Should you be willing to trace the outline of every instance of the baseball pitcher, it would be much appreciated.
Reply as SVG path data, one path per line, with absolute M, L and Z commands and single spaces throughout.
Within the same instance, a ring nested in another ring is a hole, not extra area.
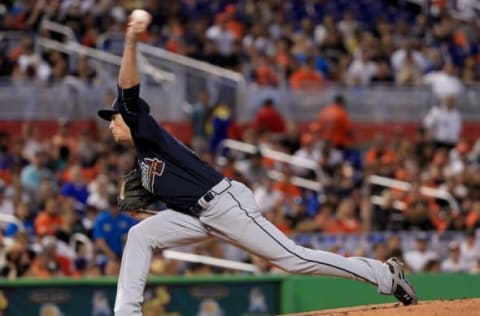
M 145 30 L 151 20 L 138 20 L 130 18 L 118 81 L 118 96 L 111 108 L 99 111 L 99 116 L 110 122 L 109 127 L 116 142 L 129 142 L 134 144 L 137 157 L 136 171 L 128 176 L 120 200 L 120 207 L 125 210 L 139 209 L 158 199 L 164 202 L 170 208 L 145 219 L 130 229 L 122 258 L 114 311 L 116 316 L 140 316 L 145 285 L 153 250 L 180 246 L 213 238 L 220 238 L 269 261 L 276 266 L 290 273 L 336 276 L 366 282 L 374 285 L 380 294 L 393 295 L 405 305 L 417 303 L 416 293 L 403 274 L 403 264 L 393 257 L 384 263 L 377 260 L 360 257 L 347 258 L 333 253 L 305 248 L 297 245 L 263 217 L 258 208 L 251 190 L 241 183 L 225 178 L 162 128 L 149 113 L 149 105 L 139 97 L 140 88 L 136 57 L 136 47 L 139 34 Z

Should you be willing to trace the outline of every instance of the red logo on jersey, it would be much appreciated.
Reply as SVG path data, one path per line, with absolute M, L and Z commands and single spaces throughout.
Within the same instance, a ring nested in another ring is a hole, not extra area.
M 162 176 L 164 171 L 165 166 L 164 162 L 156 158 L 145 158 L 141 163 L 142 183 L 143 187 L 153 193 L 154 189 L 155 177 L 158 176 Z

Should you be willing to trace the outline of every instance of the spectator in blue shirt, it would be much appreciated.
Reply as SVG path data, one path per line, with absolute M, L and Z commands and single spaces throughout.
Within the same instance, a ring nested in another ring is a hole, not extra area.
M 20 202 L 17 206 L 15 210 L 15 216 L 23 225 L 24 230 L 26 231 L 31 240 L 35 235 L 34 223 L 30 208 L 27 203 Z M 7 225 L 4 232 L 4 237 L 14 237 L 20 229 L 17 224 L 12 222 Z
M 84 212 L 86 207 L 87 201 L 89 194 L 88 188 L 82 174 L 81 168 L 79 165 L 75 165 L 70 168 L 70 181 L 64 183 L 61 189 L 61 195 L 75 199 L 75 208 L 77 211 Z
M 125 240 L 126 241 L 128 230 L 138 222 L 127 214 L 119 211 L 117 204 L 117 199 L 116 195 L 109 196 L 109 208 L 98 215 L 98 216 L 94 224 L 93 233 L 93 237 L 97 249 L 109 260 L 120 260 L 122 253 Z
M 42 149 L 38 149 L 35 153 L 30 165 L 27 166 L 22 170 L 20 178 L 22 186 L 26 189 L 31 193 L 36 192 L 40 186 L 41 181 L 45 179 L 50 180 L 55 187 L 56 183 L 52 172 L 47 168 L 48 154 Z
M 10 137 L 9 133 L 6 131 L 1 130 L 0 133 L 0 170 L 8 170 L 8 168 L 10 168 L 12 161 L 12 157 L 9 151 Z

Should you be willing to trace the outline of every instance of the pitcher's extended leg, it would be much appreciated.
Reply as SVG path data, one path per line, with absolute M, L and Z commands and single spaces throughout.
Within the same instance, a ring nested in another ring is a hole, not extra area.
M 145 284 L 151 261 L 153 249 L 159 248 L 161 249 L 175 247 L 197 242 L 210 238 L 205 228 L 198 219 L 181 213 L 170 210 L 165 210 L 140 222 L 129 230 L 128 237 L 122 257 L 121 266 L 117 287 L 115 306 L 114 311 L 116 316 L 137 316 L 141 315 L 141 306 Z
M 231 242 L 246 250 L 266 259 L 282 269 L 291 273 L 300 274 L 310 274 L 334 276 L 361 280 L 375 285 L 381 293 L 392 294 L 392 278 L 388 266 L 377 260 L 357 257 L 347 258 L 334 253 L 310 249 L 297 245 L 264 217 L 259 212 L 250 190 L 240 183 L 236 182 L 228 192 L 219 196 L 201 216 L 199 220 L 213 229 L 211 233 Z

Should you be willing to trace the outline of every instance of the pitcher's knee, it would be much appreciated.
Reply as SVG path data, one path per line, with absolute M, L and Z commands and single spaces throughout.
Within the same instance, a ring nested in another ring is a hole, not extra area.
M 309 261 L 302 260 L 299 258 L 290 258 L 286 260 L 282 260 L 272 261 L 273 264 L 284 271 L 291 274 L 307 274 L 311 273 L 312 267 L 312 263 L 308 262 Z
M 280 267 L 280 268 L 290 274 L 304 274 L 305 272 L 303 268 L 299 265 L 286 265 L 282 267 Z

